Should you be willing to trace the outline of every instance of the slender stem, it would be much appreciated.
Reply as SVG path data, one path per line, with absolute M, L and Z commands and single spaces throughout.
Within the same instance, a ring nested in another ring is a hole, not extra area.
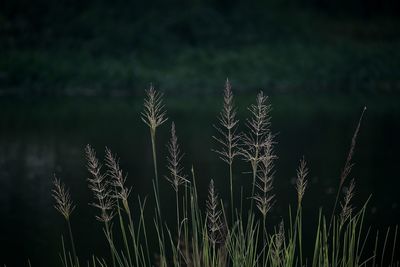
M 252 163 L 252 170 L 253 176 L 252 187 L 251 200 L 251 204 L 250 211 L 254 210 L 253 209 L 253 200 L 255 188 L 256 177 L 257 169 L 257 163 L 253 162 Z
M 178 194 L 178 190 L 175 190 L 176 200 L 176 206 L 177 222 L 177 233 L 179 238 L 179 231 L 180 233 L 179 228 L 180 219 L 179 208 L 179 203 Z
M 231 204 L 231 208 L 232 224 L 234 221 L 234 206 L 233 189 L 233 176 L 232 167 L 232 163 L 231 161 L 229 165 L 230 179 L 230 188 Z
M 154 166 L 155 180 L 156 188 L 158 196 L 159 196 L 159 192 L 158 177 L 157 163 L 156 146 L 155 142 L 156 136 L 156 132 L 154 128 L 154 130 L 150 129 L 151 136 L 152 150 L 153 160 Z
M 161 218 L 161 211 L 159 203 L 160 196 L 159 191 L 158 176 L 157 163 L 156 144 L 156 130 L 154 129 L 155 130 L 150 129 L 151 136 L 152 150 L 154 167 L 155 179 L 155 190 L 157 206 L 157 210 L 160 218 L 160 222 L 162 221 Z
M 66 219 L 69 233 L 70 238 L 71 242 L 72 249 L 74 258 L 75 264 L 77 267 L 79 266 L 79 262 L 76 252 L 75 244 L 72 232 L 71 223 L 70 225 L 70 220 L 68 219 Z
M 112 259 L 113 267 L 116 267 L 115 260 L 115 256 L 113 252 L 111 241 L 112 242 L 112 240 L 112 238 L 108 222 L 107 221 L 103 222 L 105 223 L 106 234 L 108 235 L 108 238 L 106 239 L 111 240 L 109 242 L 110 247 L 110 251 Z
M 303 267 L 303 260 L 302 243 L 302 208 L 300 202 L 298 205 L 296 219 L 297 226 L 298 232 L 299 247 L 300 259 L 300 266 Z
M 144 221 L 144 208 L 145 200 L 143 204 L 142 203 L 140 200 L 140 198 L 137 199 L 139 199 L 140 215 L 140 219 L 139 223 L 141 223 L 143 228 L 142 232 L 143 232 L 145 243 L 147 257 L 147 261 L 148 265 L 146 266 L 151 266 L 150 255 L 150 250 L 149 250 L 147 234 L 146 225 Z M 138 236 L 140 235 L 140 232 L 139 231 Z
M 138 248 L 135 231 L 131 213 L 129 206 L 126 199 L 124 200 L 123 200 L 126 213 L 127 213 L 129 222 L 128 229 L 130 232 L 132 238 L 133 246 L 134 244 L 135 256 L 136 264 L 139 264 L 138 255 Z M 127 249 L 128 257 L 130 264 L 132 262 L 129 250 Z
M 156 205 L 157 213 L 154 219 L 155 219 L 156 230 L 158 235 L 160 248 L 160 256 L 162 263 L 161 261 L 161 266 L 165 266 L 164 262 L 165 258 L 165 244 L 164 229 L 162 226 L 161 212 L 160 211 L 159 199 L 156 192 L 156 186 L 153 180 L 153 190 L 154 192 Z
M 250 210 L 254 209 L 253 208 L 253 200 L 255 188 L 256 179 L 257 173 L 258 155 L 259 151 L 258 147 L 259 141 L 259 136 L 257 135 L 256 139 L 256 143 L 255 156 L 254 161 L 252 163 L 253 178 L 251 200 L 251 205 Z
M 179 226 L 180 222 L 179 205 L 179 200 L 178 195 L 179 197 L 178 190 L 175 190 L 176 201 L 176 205 L 177 223 L 177 232 L 178 238 L 176 250 L 177 250 L 177 260 L 179 265 L 180 259 L 179 261 L 180 255 L 179 251 L 180 241 L 180 230 Z
M 332 212 L 329 225 L 328 230 L 328 238 L 330 233 L 330 232 L 333 221 L 334 216 L 337 206 L 339 197 L 342 187 L 342 183 L 340 183 L 339 186 L 336 196 L 335 202 Z
M 265 250 L 266 244 L 266 215 L 263 215 L 263 227 L 262 231 L 263 239 L 263 260 L 262 264 L 264 264 L 261 266 L 266 266 L 266 261 L 265 263 L 266 259 L 265 258 L 266 254 Z

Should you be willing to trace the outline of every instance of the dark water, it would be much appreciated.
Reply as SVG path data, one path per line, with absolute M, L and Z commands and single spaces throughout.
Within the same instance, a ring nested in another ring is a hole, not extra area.
M 133 186 L 132 202 L 138 194 L 143 197 L 152 193 L 151 180 L 153 176 L 149 135 L 148 130 L 140 120 L 141 99 L 103 99 L 67 99 L 1 100 L 0 145 L 0 263 L 9 266 L 26 266 L 29 258 L 34 266 L 59 266 L 58 254 L 61 248 L 60 235 L 66 232 L 62 217 L 54 210 L 51 195 L 53 173 L 57 174 L 71 189 L 72 196 L 77 206 L 72 218 L 72 224 L 76 237 L 79 254 L 85 260 L 92 254 L 108 254 L 100 224 L 94 220 L 95 211 L 88 205 L 92 198 L 86 184 L 87 173 L 83 151 L 86 144 L 90 143 L 97 151 L 100 158 L 104 155 L 104 147 L 108 145 L 121 159 L 121 166 L 128 175 L 128 184 Z M 367 214 L 368 222 L 381 229 L 399 223 L 400 201 L 399 153 L 400 149 L 400 98 L 396 96 L 335 96 L 329 97 L 273 95 L 271 99 L 274 108 L 272 114 L 273 131 L 278 133 L 276 151 L 279 158 L 276 163 L 275 188 L 277 203 L 272 213 L 270 227 L 287 215 L 288 204 L 295 204 L 294 178 L 298 160 L 304 155 L 310 167 L 309 187 L 304 198 L 305 233 L 312 231 L 307 226 L 316 223 L 318 209 L 321 205 L 329 212 L 332 206 L 339 175 L 347 153 L 352 135 L 363 105 L 367 105 L 368 109 L 361 130 L 354 158 L 356 163 L 352 175 L 356 180 L 356 195 L 354 205 L 360 207 L 371 193 L 372 197 Z M 184 162 L 187 172 L 193 163 L 196 172 L 200 196 L 204 200 L 210 178 L 214 179 L 221 196 L 226 198 L 228 191 L 227 168 L 210 149 L 216 146 L 211 137 L 215 132 L 212 127 L 218 110 L 219 99 L 180 98 L 167 103 L 169 117 L 176 122 L 179 139 L 185 154 Z M 159 171 L 165 174 L 165 144 L 168 138 L 169 121 L 158 131 Z M 173 201 L 162 201 L 172 199 L 175 195 L 166 181 L 162 180 L 161 185 L 162 208 L 166 213 L 175 211 Z M 235 171 L 235 188 L 249 188 L 250 176 L 244 173 L 248 166 L 237 163 Z M 240 102 L 240 118 L 246 117 L 245 106 L 251 101 L 245 96 Z M 153 221 L 149 218 L 149 226 Z

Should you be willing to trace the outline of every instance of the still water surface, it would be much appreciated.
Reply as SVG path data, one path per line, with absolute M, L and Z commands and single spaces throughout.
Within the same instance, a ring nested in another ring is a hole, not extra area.
M 151 203 L 151 181 L 153 177 L 150 144 L 148 130 L 140 120 L 141 99 L 96 99 L 89 98 L 81 100 L 69 99 L 1 100 L 2 106 L 0 141 L 0 263 L 9 266 L 26 266 L 28 257 L 34 266 L 59 266 L 58 253 L 61 247 L 60 236 L 65 230 L 62 218 L 54 209 L 51 194 L 53 173 L 57 174 L 70 188 L 72 196 L 77 206 L 72 218 L 79 254 L 85 260 L 92 254 L 108 254 L 101 228 L 94 218 L 95 212 L 88 204 L 92 201 L 86 182 L 88 174 L 85 168 L 84 148 L 89 142 L 97 151 L 100 158 L 104 157 L 104 146 L 108 147 L 119 155 L 121 167 L 128 175 L 128 184 L 133 186 L 132 201 L 139 195 L 143 197 L 149 194 Z M 332 206 L 339 175 L 346 156 L 352 134 L 363 105 L 368 106 L 356 149 L 354 170 L 351 176 L 356 179 L 356 192 L 355 205 L 360 206 L 372 193 L 372 198 L 368 210 L 368 221 L 381 228 L 399 223 L 400 180 L 398 168 L 400 145 L 400 108 L 392 97 L 340 97 L 282 96 L 276 95 L 271 97 L 273 108 L 272 129 L 277 135 L 276 155 L 280 158 L 276 161 L 275 188 L 277 203 L 272 212 L 270 227 L 287 215 L 287 206 L 295 203 L 294 178 L 298 160 L 304 155 L 310 167 L 309 187 L 304 200 L 306 225 L 315 224 L 319 206 L 329 211 Z M 169 117 L 175 121 L 180 142 L 185 155 L 184 162 L 188 174 L 192 163 L 196 172 L 201 201 L 205 199 L 208 181 L 213 178 L 222 198 L 228 196 L 227 168 L 210 149 L 217 146 L 211 137 L 215 132 L 212 126 L 216 121 L 219 99 L 175 99 L 167 103 Z M 170 119 L 158 132 L 159 162 L 159 172 L 165 173 L 165 144 L 169 136 Z M 174 202 L 165 200 L 174 199 L 174 194 L 170 186 L 162 179 L 161 186 L 162 208 L 166 213 L 174 213 Z M 238 163 L 235 170 L 235 180 L 236 188 L 244 187 L 244 192 L 248 191 L 251 178 L 246 172 L 249 166 Z M 241 119 L 248 115 L 245 108 L 250 100 L 246 98 L 241 103 L 238 114 Z M 237 189 L 236 199 L 241 198 Z M 174 215 L 166 219 L 172 222 Z M 148 210 L 153 209 L 149 203 Z

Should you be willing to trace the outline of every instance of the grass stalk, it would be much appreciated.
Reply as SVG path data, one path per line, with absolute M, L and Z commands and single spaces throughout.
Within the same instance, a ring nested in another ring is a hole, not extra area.
M 75 265 L 75 266 L 79 267 L 80 266 L 79 263 L 78 256 L 77 256 L 75 244 L 74 239 L 72 232 L 71 224 L 69 219 L 66 219 L 67 223 L 68 231 L 70 239 L 72 249 Z

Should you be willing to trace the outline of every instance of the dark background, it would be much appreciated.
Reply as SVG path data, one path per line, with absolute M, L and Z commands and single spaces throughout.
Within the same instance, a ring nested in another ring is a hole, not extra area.
M 400 4 L 396 0 L 304 1 L 299 0 L 275 1 L 72 1 L 23 1 L 2 1 L 0 9 L 0 93 L 5 94 L 28 95 L 33 94 L 69 95 L 118 94 L 138 94 L 151 81 L 158 83 L 164 90 L 183 91 L 190 93 L 208 92 L 219 86 L 226 76 L 230 77 L 239 89 L 262 88 L 280 91 L 298 91 L 309 90 L 325 92 L 338 91 L 399 92 L 399 23 L 397 15 Z
M 129 174 L 128 183 L 133 186 L 133 202 L 137 195 L 151 195 L 152 163 L 148 131 L 140 119 L 144 90 L 151 82 L 164 93 L 170 121 L 160 129 L 158 143 L 161 174 L 165 173 L 165 150 L 170 122 L 174 119 L 185 155 L 184 162 L 187 172 L 193 163 L 197 172 L 200 191 L 204 200 L 209 179 L 213 178 L 222 197 L 228 196 L 226 167 L 210 149 L 216 146 L 211 137 L 215 132 L 212 127 L 220 108 L 223 86 L 227 76 L 231 80 L 241 121 L 248 115 L 246 107 L 254 101 L 257 91 L 263 88 L 273 106 L 272 130 L 278 135 L 275 187 L 277 199 L 269 224 L 271 228 L 288 214 L 287 207 L 296 203 L 293 183 L 298 160 L 304 155 L 310 165 L 310 184 L 304 200 L 305 225 L 315 225 L 320 205 L 329 214 L 340 174 L 357 120 L 364 106 L 368 106 L 362 126 L 355 154 L 355 165 L 352 177 L 356 179 L 356 194 L 354 206 L 359 208 L 372 193 L 367 215 L 367 224 L 382 231 L 399 223 L 399 178 L 398 166 L 400 146 L 400 37 L 399 2 L 363 0 L 313 1 L 292 0 L 282 1 L 88 1 L 15 1 L 0 2 L 0 263 L 9 266 L 27 266 L 28 257 L 34 266 L 55 266 L 59 264 L 58 253 L 61 249 L 60 235 L 66 232 L 63 221 L 54 209 L 51 194 L 51 181 L 54 172 L 69 186 L 77 208 L 72 219 L 79 254 L 85 262 L 92 254 L 108 255 L 100 224 L 94 220 L 95 211 L 86 204 L 92 201 L 85 181 L 87 177 L 83 148 L 90 142 L 102 158 L 104 147 L 108 146 L 121 157 L 121 166 Z M 235 183 L 248 189 L 250 177 L 243 173 L 249 166 L 238 163 L 235 173 Z M 174 195 L 168 184 L 163 180 L 161 198 L 172 199 Z M 173 211 L 174 207 L 165 201 L 163 209 Z M 313 227 L 305 229 L 312 239 Z

